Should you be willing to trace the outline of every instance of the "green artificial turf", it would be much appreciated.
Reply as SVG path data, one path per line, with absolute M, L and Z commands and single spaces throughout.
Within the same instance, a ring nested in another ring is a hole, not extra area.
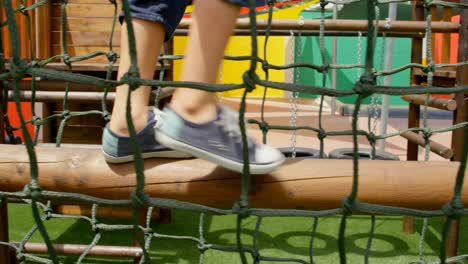
M 292 258 L 298 258 L 308 261 L 310 237 L 314 218 L 292 217 L 271 217 L 263 219 L 259 234 L 257 243 L 261 256 Z M 391 217 L 377 216 L 376 221 L 375 232 L 370 255 L 370 263 L 407 263 L 419 260 L 418 251 L 422 219 L 416 218 L 415 223 L 417 232 L 413 234 L 401 233 L 402 224 L 401 217 Z M 196 242 L 192 241 L 159 238 L 153 239 L 150 253 L 153 263 L 198 263 L 199 253 Z M 337 244 L 338 231 L 341 217 L 337 216 L 319 218 L 317 232 L 314 242 L 314 262 L 319 263 L 339 263 Z M 46 227 L 49 234 L 54 243 L 88 244 L 93 240 L 94 234 L 88 221 L 69 219 L 53 219 L 46 221 Z M 348 263 L 364 263 L 365 249 L 370 228 L 370 216 L 352 216 L 347 223 L 346 244 Z M 236 216 L 206 216 L 205 221 L 205 238 L 207 243 L 229 245 L 234 245 L 236 240 Z M 154 231 L 161 234 L 198 237 L 198 230 L 199 214 L 174 210 L 173 215 L 173 220 L 171 224 L 161 224 L 154 222 L 152 226 Z M 30 206 L 25 204 L 9 204 L 9 228 L 11 241 L 20 241 L 26 233 L 34 224 Z M 439 250 L 443 218 L 430 218 L 424 245 L 424 258 L 428 261 L 436 261 Z M 133 239 L 131 231 L 103 231 L 100 245 L 131 245 Z M 239 254 L 208 249 L 205 253 L 204 263 L 240 263 Z M 252 234 L 255 227 L 256 217 L 249 217 L 243 221 L 242 241 L 248 246 L 252 246 Z M 126 259 L 87 257 L 85 263 L 132 263 L 132 259 Z M 464 236 L 467 230 L 462 220 L 459 253 L 468 253 L 468 236 Z M 131 222 L 111 219 L 99 219 L 101 223 L 114 224 L 128 224 Z M 76 257 L 60 257 L 64 263 L 72 263 L 76 262 Z M 32 237 L 31 242 L 42 242 L 41 235 L 37 234 Z M 252 259 L 247 255 L 250 264 Z M 280 263 L 278 262 L 261 262 L 265 263 Z

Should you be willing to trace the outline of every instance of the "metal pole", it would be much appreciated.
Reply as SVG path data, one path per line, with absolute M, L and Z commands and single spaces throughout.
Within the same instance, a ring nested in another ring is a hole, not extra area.
M 7 199 L 3 197 L 0 201 L 0 241 L 8 243 L 9 242 L 8 223 L 8 206 Z M 8 246 L 2 245 L 0 248 L 0 264 L 8 264 L 12 263 L 13 259 L 11 259 L 11 256 L 12 252 L 10 252 L 10 248 Z
M 389 113 L 389 95 L 383 95 L 382 102 L 381 125 L 380 130 L 380 134 L 386 134 L 387 130 L 387 126 Z M 393 38 L 388 38 L 386 42 L 385 66 L 386 71 L 391 69 L 393 61 Z M 390 22 L 396 20 L 397 8 L 397 3 L 390 3 L 389 5 L 388 18 Z M 380 151 L 385 151 L 385 139 L 383 139 L 378 141 L 378 147 Z M 387 86 L 391 84 L 391 75 L 384 76 L 384 85 Z
M 332 38 L 332 64 L 336 64 L 337 62 L 337 38 L 336 36 Z M 336 84 L 337 76 L 337 71 L 336 69 L 332 69 L 331 84 L 331 88 L 336 90 L 337 86 L 337 82 Z M 331 115 L 334 116 L 336 112 L 336 97 L 332 97 L 331 104 Z M 335 3 L 333 10 L 333 20 L 336 20 L 338 11 L 337 9 L 337 5 Z

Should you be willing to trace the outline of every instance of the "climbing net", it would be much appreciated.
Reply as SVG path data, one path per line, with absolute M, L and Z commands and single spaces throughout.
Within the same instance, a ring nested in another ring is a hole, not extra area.
M 255 263 L 266 261 L 281 262 L 314 263 L 314 241 L 319 216 L 341 215 L 338 240 L 340 263 L 346 263 L 345 233 L 348 219 L 355 212 L 367 213 L 372 215 L 365 259 L 367 263 L 375 230 L 375 215 L 405 215 L 421 217 L 447 216 L 441 237 L 444 246 L 451 223 L 468 214 L 461 200 L 468 146 L 465 142 L 465 149 L 456 180 L 452 201 L 439 210 L 419 210 L 359 202 L 359 175 L 358 136 L 366 136 L 374 153 L 377 140 L 398 136 L 407 131 L 419 132 L 423 134 L 426 144 L 426 154 L 429 150 L 429 140 L 433 134 L 462 129 L 468 126 L 466 122 L 440 129 L 430 129 L 427 125 L 427 117 L 424 113 L 424 127 L 381 135 L 358 128 L 359 111 L 364 99 L 374 95 L 396 95 L 421 94 L 429 97 L 429 93 L 450 94 L 468 91 L 467 85 L 445 88 L 434 86 L 432 82 L 436 69 L 447 67 L 462 67 L 468 65 L 467 61 L 450 64 L 434 64 L 431 53 L 431 37 L 426 37 L 427 54 L 427 65 L 413 63 L 386 71 L 377 69 L 374 65 L 374 52 L 378 29 L 375 22 L 379 20 L 378 5 L 393 2 L 403 2 L 399 0 L 366 0 L 368 14 L 367 47 L 363 64 L 346 65 L 332 64 L 325 55 L 325 7 L 328 3 L 339 4 L 352 4 L 359 0 L 321 0 L 320 45 L 321 65 L 300 62 L 286 65 L 274 65 L 258 56 L 257 27 L 254 1 L 250 1 L 250 32 L 252 40 L 252 55 L 243 57 L 225 56 L 226 60 L 250 60 L 250 67 L 242 76 L 243 82 L 236 84 L 210 84 L 187 82 L 164 81 L 164 60 L 180 60 L 181 56 L 164 55 L 160 57 L 161 73 L 159 80 L 140 79 L 137 67 L 135 41 L 127 0 L 122 2 L 129 33 L 131 68 L 120 80 L 111 80 L 111 71 L 119 56 L 113 50 L 112 35 L 109 42 L 109 52 L 95 52 L 82 56 L 69 56 L 66 40 L 61 42 L 64 53 L 37 62 L 31 50 L 31 59 L 20 58 L 20 39 L 15 18 L 17 12 L 29 18 L 27 12 L 47 3 L 47 0 L 39 1 L 30 6 L 23 5 L 13 10 L 11 0 L 3 0 L 3 4 L 7 20 L 1 23 L 1 27 L 7 27 L 12 44 L 12 55 L 8 62 L 4 58 L 3 45 L 0 45 L 0 78 L 3 87 L 2 106 L 3 113 L 8 113 L 8 89 L 13 91 L 17 109 L 20 109 L 20 92 L 19 83 L 24 77 L 33 76 L 31 84 L 33 93 L 31 102 L 35 104 L 34 93 L 36 86 L 35 79 L 39 77 L 65 82 L 64 112 L 41 118 L 34 113 L 33 119 L 25 120 L 20 110 L 21 127 L 13 128 L 6 122 L 7 135 L 17 129 L 22 129 L 30 163 L 30 181 L 21 192 L 0 192 L 2 198 L 26 199 L 31 204 L 35 225 L 18 244 L 2 242 L 16 250 L 17 256 L 21 261 L 33 261 L 41 263 L 60 263 L 43 221 L 53 218 L 68 217 L 53 212 L 50 201 L 66 199 L 94 205 L 91 217 L 76 217 L 88 221 L 96 233 L 95 237 L 80 256 L 77 262 L 82 262 L 95 245 L 99 242 L 102 232 L 108 230 L 133 230 L 144 253 L 140 263 L 151 263 L 149 251 L 153 239 L 172 238 L 196 242 L 200 251 L 200 264 L 204 261 L 205 252 L 212 249 L 239 253 L 242 263 L 247 263 L 249 254 Z M 142 156 L 136 140 L 136 133 L 127 106 L 127 120 L 135 152 L 136 186 L 128 200 L 110 200 L 80 194 L 43 190 L 39 183 L 39 172 L 35 149 L 37 135 L 32 139 L 24 125 L 33 124 L 37 132 L 42 125 L 56 119 L 61 119 L 56 145 L 60 145 L 64 127 L 69 120 L 77 116 L 96 114 L 108 120 L 110 115 L 106 107 L 106 95 L 110 88 L 127 83 L 133 91 L 142 85 L 157 87 L 184 87 L 216 92 L 222 92 L 244 88 L 240 109 L 239 121 L 244 147 L 244 169 L 242 174 L 240 196 L 229 210 L 149 196 L 144 192 L 145 178 Z M 305 210 L 253 208 L 249 205 L 249 194 L 251 187 L 245 126 L 246 95 L 258 86 L 293 92 L 294 96 L 297 92 L 321 95 L 319 127 L 303 126 L 281 126 L 267 123 L 263 117 L 259 120 L 249 120 L 250 123 L 258 125 L 263 133 L 265 142 L 269 130 L 310 130 L 316 132 L 320 141 L 320 156 L 324 154 L 324 141 L 325 137 L 349 135 L 353 138 L 353 178 L 351 193 L 343 199 L 341 208 L 326 210 Z M 262 254 L 256 243 L 263 218 L 273 216 L 301 216 L 314 218 L 310 240 L 309 260 L 266 256 Z M 182 209 L 201 213 L 199 236 L 172 236 L 156 233 L 150 226 L 153 207 Z M 326 131 L 322 125 L 322 117 L 324 96 L 340 97 L 356 95 L 355 107 L 352 117 L 352 131 Z M 237 216 L 236 245 L 209 244 L 204 237 L 204 220 L 206 214 L 224 215 L 233 214 Z M 102 109 L 86 112 L 72 112 L 67 109 L 69 82 L 102 87 L 104 93 Z M 74 62 L 83 61 L 98 56 L 106 56 L 109 61 L 107 79 L 64 71 L 43 67 L 59 58 L 71 67 Z M 301 67 L 311 68 L 323 75 L 322 86 L 317 86 L 269 81 L 269 71 L 293 69 Z M 402 87 L 378 85 L 377 78 L 400 72 L 411 68 L 419 68 L 427 74 L 427 85 Z M 98 222 L 96 215 L 99 205 L 117 205 L 134 207 L 133 225 L 111 225 Z M 362 74 L 351 90 L 336 90 L 326 87 L 326 76 L 332 69 L 347 69 L 362 68 Z M 437 0 L 425 0 L 423 4 L 426 11 L 426 36 L 431 36 L 432 15 L 429 9 L 433 6 L 468 8 L 467 3 L 456 3 Z M 24 246 L 36 231 L 40 233 L 48 249 L 47 257 L 25 253 Z M 248 216 L 256 216 L 257 220 L 253 234 L 253 246 L 246 246 L 241 237 L 244 219 Z M 274 1 L 269 1 L 268 24 L 265 30 L 265 53 L 270 34 Z M 140 224 L 140 208 L 149 208 L 145 225 Z M 447 260 L 445 247 L 441 246 L 440 262 L 455 261 L 464 256 Z M 265 78 L 261 79 L 256 73 L 259 64 L 265 73 Z M 63 11 L 61 23 L 65 29 L 66 15 Z M 117 15 L 117 2 L 110 0 L 115 9 Z M 62 39 L 65 40 L 65 30 L 62 30 Z M 468 138 L 468 130 L 465 128 L 465 138 Z M 64 11 L 67 3 L 63 1 L 62 6 Z

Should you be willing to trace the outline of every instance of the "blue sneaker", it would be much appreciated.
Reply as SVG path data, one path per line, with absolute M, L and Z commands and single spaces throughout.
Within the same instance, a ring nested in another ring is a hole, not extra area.
M 156 137 L 159 142 L 164 145 L 173 149 L 188 153 L 196 157 L 210 161 L 218 165 L 234 171 L 243 172 L 243 153 L 241 133 L 238 124 L 238 114 L 227 108 L 221 107 L 215 120 L 202 124 L 197 124 L 189 122 L 185 120 L 171 109 L 167 106 L 164 110 L 165 115 L 162 122 L 158 123 Z M 248 144 L 249 150 L 250 170 L 251 174 L 266 174 L 271 172 L 277 168 L 286 160 L 280 151 L 270 146 L 261 144 L 254 144 L 250 138 Z
M 137 133 L 137 139 L 140 144 L 142 152 L 142 156 L 144 159 L 157 157 L 162 158 L 187 158 L 192 156 L 185 153 L 170 149 L 162 145 L 156 140 L 155 133 L 155 125 L 159 122 L 161 111 L 155 108 L 148 113 L 148 123 L 142 130 Z M 102 138 L 102 150 L 106 161 L 110 163 L 121 163 L 133 161 L 134 157 L 132 150 L 130 137 L 119 136 L 114 133 L 107 127 L 104 130 Z

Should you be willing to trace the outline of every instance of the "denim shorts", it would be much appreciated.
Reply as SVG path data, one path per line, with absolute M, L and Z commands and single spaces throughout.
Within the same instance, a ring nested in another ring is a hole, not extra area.
M 128 0 L 130 11 L 132 18 L 138 18 L 151 21 L 160 22 L 164 27 L 166 32 L 165 37 L 165 41 L 168 41 L 172 36 L 185 12 L 187 5 L 191 4 L 192 0 Z M 249 0 L 224 0 L 226 1 L 243 6 L 248 6 Z M 257 6 L 265 5 L 265 0 L 255 0 Z M 124 18 L 124 13 L 122 12 L 119 17 L 120 22 L 122 23 Z

